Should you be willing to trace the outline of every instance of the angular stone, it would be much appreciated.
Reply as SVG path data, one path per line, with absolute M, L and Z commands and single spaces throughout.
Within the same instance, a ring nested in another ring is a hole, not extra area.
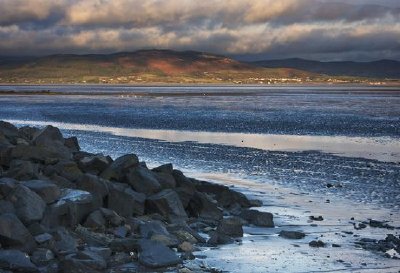
M 25 180 L 34 179 L 38 177 L 39 173 L 38 164 L 35 164 L 30 161 L 24 160 L 12 160 L 10 163 L 10 167 L 6 174 L 7 177 L 10 177 L 19 180 Z
M 280 230 L 279 236 L 288 239 L 302 239 L 306 236 L 305 233 L 297 231 L 288 231 L 282 230 L 281 232 Z
M 139 165 L 139 161 L 137 156 L 133 154 L 127 154 L 116 159 L 106 170 L 101 173 L 101 177 L 107 180 L 123 181 L 125 178 L 125 174 L 127 173 L 129 169 L 136 167 Z
M 42 233 L 44 234 L 37 235 L 34 237 L 35 241 L 39 244 L 42 244 L 49 241 L 53 239 L 53 236 L 51 234 L 47 233 Z
M 22 252 L 18 250 L 0 250 L 0 268 L 5 269 L 12 270 L 12 272 L 20 272 L 24 273 L 31 272 L 39 273 L 39 271 L 36 267 L 30 260 L 29 256 L 25 253 Z
M 68 161 L 64 160 L 59 162 L 54 166 L 55 171 L 61 176 L 71 181 L 75 181 L 79 179 L 83 174 L 81 170 L 79 169 L 77 164 L 73 161 Z
M 172 174 L 173 170 L 173 165 L 170 163 L 168 163 L 152 169 L 153 172 L 162 173 Z
M 227 218 L 224 218 L 220 223 L 217 228 L 217 233 L 227 235 L 233 237 L 243 237 L 243 231 L 241 219 L 237 217 L 231 217 Z
M 60 196 L 61 194 L 60 188 L 58 186 L 51 182 L 42 180 L 29 180 L 31 181 L 26 181 L 22 184 L 27 187 L 36 193 L 48 204 L 55 202 Z
M 20 136 L 25 139 L 25 140 L 30 141 L 32 140 L 34 136 L 39 130 L 38 128 L 26 126 L 23 126 L 18 129 L 19 136 Z
M 143 193 L 147 195 L 154 193 L 155 193 L 161 190 L 161 186 L 156 177 L 151 171 L 146 168 L 140 166 L 130 170 L 126 175 L 127 183 L 132 186 L 133 189 L 138 192 Z
M 153 172 L 157 180 L 163 189 L 172 189 L 176 187 L 176 183 L 175 179 L 172 174 L 163 172 Z
M 32 261 L 35 265 L 40 266 L 44 266 L 48 265 L 51 261 L 55 259 L 55 255 L 54 254 L 51 250 L 44 248 L 38 248 L 32 253 L 31 258 Z
M 32 141 L 33 144 L 39 146 L 49 146 L 49 142 L 58 142 L 63 145 L 64 143 L 64 139 L 59 129 L 50 125 L 48 125 L 34 134 Z
M 17 127 L 16 127 L 12 124 L 4 121 L 0 121 L 0 132 L 6 136 L 6 137 L 10 139 L 13 138 L 18 137 L 19 134 L 18 131 Z
M 140 224 L 139 227 L 141 237 L 144 238 L 150 239 L 154 234 L 161 235 L 170 236 L 170 234 L 163 223 L 160 221 L 154 220 L 152 221 L 147 221 Z
M 34 221 L 38 221 L 42 219 L 46 206 L 46 204 L 41 197 L 27 187 L 22 185 L 18 185 L 12 193 L 8 196 L 8 200 L 13 203 L 16 210 L 17 215 L 24 224 L 28 225 Z
M 140 250 L 139 255 L 139 262 L 146 267 L 155 268 L 171 266 L 181 263 L 181 259 L 178 257 L 174 251 L 160 243 L 145 239 L 139 241 Z
M 172 220 L 187 219 L 187 215 L 180 199 L 176 192 L 169 189 L 167 189 L 160 192 L 149 197 L 146 202 L 146 207 L 147 211 L 152 212 L 159 213 L 167 218 L 167 219 Z
M 35 245 L 34 239 L 28 230 L 22 223 L 18 218 L 18 217 L 13 214 L 2 214 L 0 217 L 0 242 L 2 246 L 9 247 L 13 247 L 28 251 L 34 247 Z
M 190 203 L 188 207 L 188 210 L 193 217 L 198 217 L 207 222 L 207 221 L 211 221 L 212 223 L 216 223 L 220 221 L 223 217 L 223 211 L 220 207 L 219 209 L 217 202 L 211 199 L 208 195 L 198 192 L 196 192 Z
M 246 209 L 241 212 L 240 217 L 247 221 L 251 224 L 253 224 L 257 226 L 270 227 L 274 227 L 273 216 L 271 213 L 258 211 L 256 210 Z
M 65 255 L 71 253 L 76 253 L 78 244 L 76 239 L 72 236 L 68 230 L 62 227 L 60 227 L 53 233 L 53 238 L 55 239 L 51 241 L 50 247 L 52 251 L 59 255 Z
M 97 230 L 104 231 L 105 229 L 106 221 L 104 217 L 102 212 L 100 210 L 96 210 L 89 215 L 84 224 L 85 227 L 90 228 Z
M 68 159 L 72 158 L 72 154 L 66 147 L 62 145 L 40 146 L 31 146 L 20 144 L 11 149 L 11 157 L 14 158 L 24 160 L 33 160 L 38 162 L 42 162 L 49 161 L 49 159 Z
M 75 137 L 68 137 L 70 138 L 65 138 L 65 140 L 64 144 L 67 148 L 73 152 L 77 152 L 80 151 L 80 147 L 78 141 L 79 140 Z
M 14 179 L 10 178 L 0 178 L 0 194 L 4 197 L 8 196 L 16 187 L 18 183 L 19 182 Z
M 144 209 L 145 195 L 134 191 L 128 186 L 120 183 L 113 183 L 108 197 L 108 208 L 113 210 L 123 217 L 128 217 L 134 215 L 143 215 Z
M 108 157 L 101 155 L 94 155 L 96 156 L 91 156 L 83 157 L 79 162 L 79 167 L 83 172 L 97 175 L 101 173 L 109 166 L 111 162 L 110 162 Z
M 0 215 L 6 213 L 16 214 L 16 211 L 13 205 L 10 201 L 2 200 L 0 200 Z
M 92 273 L 103 272 L 104 269 L 106 269 L 107 265 L 106 261 L 99 255 L 93 252 L 89 251 L 79 251 L 79 252 L 68 255 L 61 261 L 60 266 L 62 272 L 85 273 Z

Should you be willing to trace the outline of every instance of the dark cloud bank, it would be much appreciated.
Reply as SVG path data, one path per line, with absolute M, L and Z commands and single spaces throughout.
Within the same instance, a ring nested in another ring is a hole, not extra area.
M 166 48 L 180 50 L 197 50 L 236 56 L 246 59 L 303 57 L 314 59 L 331 60 L 349 59 L 356 60 L 364 60 L 388 58 L 400 60 L 400 4 L 391 0 L 358 0 L 350 1 L 308 0 L 254 0 L 250 1 L 228 0 L 223 1 L 213 0 L 194 1 L 190 0 L 152 0 L 148 1 L 126 0 L 0 0 L 0 55 L 44 55 L 56 53 L 106 53 L 118 51 L 130 51 L 146 48 Z

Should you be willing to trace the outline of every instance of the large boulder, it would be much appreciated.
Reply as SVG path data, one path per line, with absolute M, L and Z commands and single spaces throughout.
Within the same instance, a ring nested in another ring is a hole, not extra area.
M 183 220 L 187 219 L 187 215 L 180 199 L 176 192 L 170 189 L 167 189 L 162 191 L 147 198 L 146 207 L 147 212 L 153 212 L 158 213 L 162 215 L 171 221 L 178 220 Z
M 79 251 L 79 252 L 67 255 L 62 261 L 60 265 L 61 272 L 86 273 L 101 273 L 108 266 L 105 260 L 102 256 L 95 252 L 87 250 Z
M 48 125 L 34 134 L 32 141 L 33 144 L 39 146 L 50 146 L 48 145 L 52 143 L 50 142 L 57 142 L 63 145 L 64 143 L 64 139 L 59 129 L 50 125 Z
M 96 155 L 94 156 L 86 156 L 79 160 L 79 164 L 78 164 L 81 170 L 86 173 L 90 173 L 96 175 L 97 175 L 101 173 L 109 166 L 111 162 L 110 158 L 103 155 Z
M 11 153 L 11 157 L 16 159 L 27 160 L 31 160 L 44 163 L 45 162 L 56 161 L 60 159 L 71 159 L 72 155 L 71 151 L 63 145 L 57 143 L 52 145 L 46 146 L 31 146 L 23 144 L 19 144 L 12 148 Z
M 75 181 L 79 179 L 83 174 L 76 163 L 74 161 L 66 160 L 61 160 L 63 161 L 59 161 L 55 166 L 54 164 L 54 169 L 58 175 L 59 175 L 71 181 Z
M 201 220 L 208 222 L 216 223 L 220 221 L 223 217 L 223 210 L 218 207 L 218 203 L 206 194 L 198 192 L 196 192 L 189 205 L 187 209 L 191 216 L 201 218 Z
M 76 185 L 77 189 L 83 190 L 91 193 L 96 202 L 98 202 L 99 206 L 103 206 L 103 199 L 108 195 L 109 191 L 108 181 L 102 179 L 97 176 L 89 174 L 85 174 L 81 176 L 80 176 L 78 180 L 76 181 Z
M 233 237 L 243 237 L 243 233 L 242 222 L 240 218 L 236 217 L 231 217 L 227 218 L 224 218 L 219 224 L 217 228 L 217 233 L 222 234 Z
M 173 190 L 175 190 L 180 198 L 182 203 L 185 208 L 188 206 L 190 201 L 193 197 L 196 191 L 195 185 L 193 184 L 192 179 L 186 177 L 181 171 L 177 170 L 173 170 L 172 174 L 176 182 L 176 186 L 178 186 Z
M 69 150 L 73 152 L 77 152 L 80 151 L 80 147 L 78 141 L 79 140 L 75 137 L 68 137 L 70 138 L 66 138 L 64 144 Z
M 39 271 L 35 265 L 31 262 L 29 256 L 25 253 L 22 252 L 18 250 L 0 250 L 0 268 L 8 270 L 10 270 L 13 272 L 20 272 L 22 273 L 35 272 L 39 273 Z
M 107 180 L 124 181 L 125 179 L 125 175 L 128 171 L 130 169 L 138 166 L 139 165 L 139 161 L 137 156 L 133 154 L 128 154 L 118 158 L 113 162 L 111 164 L 108 168 L 101 173 L 101 177 Z
M 27 225 L 35 221 L 39 221 L 42 219 L 46 206 L 46 204 L 42 198 L 37 194 L 24 185 L 18 185 L 13 192 L 9 195 L 7 199 L 13 204 L 16 210 L 17 215 L 22 222 Z
M 140 252 L 139 253 L 139 262 L 143 265 L 147 267 L 154 268 L 166 267 L 175 265 L 181 263 L 181 260 L 174 251 L 162 244 L 151 240 L 143 239 L 139 241 Z
M 60 197 L 61 193 L 60 188 L 55 184 L 49 181 L 41 180 L 31 180 L 23 182 L 25 183 L 22 184 L 27 187 L 36 193 L 48 204 L 55 202 Z
M 269 227 L 274 227 L 273 216 L 271 213 L 267 212 L 262 212 L 255 210 L 250 209 L 246 209 L 241 212 L 240 217 L 247 221 L 251 224 L 258 226 Z
M 126 181 L 135 191 L 143 193 L 147 195 L 155 193 L 160 191 L 161 190 L 161 186 L 153 172 L 152 172 L 146 168 L 141 166 L 138 167 L 134 168 L 132 168 L 126 175 Z
M 0 178 L 0 197 L 4 198 L 5 197 L 6 197 L 15 189 L 18 184 L 17 180 L 10 178 Z
M 34 179 L 38 177 L 39 175 L 39 168 L 38 164 L 35 164 L 30 161 L 24 160 L 17 160 L 15 159 L 10 162 L 10 167 L 6 174 L 7 177 L 10 177 L 19 180 L 25 180 Z
M 32 261 L 35 265 L 40 266 L 45 266 L 55 259 L 55 255 L 54 254 L 51 250 L 44 248 L 38 248 L 32 253 L 31 258 Z
M 35 245 L 34 239 L 28 230 L 14 214 L 2 214 L 0 217 L 0 242 L 2 246 L 7 247 L 11 247 L 18 248 L 22 250 L 27 251 L 31 250 Z
M 17 126 L 16 128 L 13 124 L 7 122 L 1 121 L 0 122 L 0 133 L 2 133 L 6 138 L 10 139 L 15 138 L 19 136 L 18 130 Z
M 120 183 L 113 183 L 109 193 L 108 200 L 108 208 L 113 210 L 123 217 L 128 217 L 134 215 L 143 215 L 144 211 L 144 207 L 145 201 L 146 196 L 144 194 L 136 192 L 129 187 L 128 185 Z

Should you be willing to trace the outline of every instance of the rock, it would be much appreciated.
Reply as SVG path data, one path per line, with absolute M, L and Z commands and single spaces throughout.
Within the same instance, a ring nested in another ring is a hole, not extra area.
M 209 233 L 210 237 L 208 241 L 207 240 L 207 245 L 212 246 L 216 246 L 220 244 L 230 244 L 234 242 L 233 238 L 227 235 L 214 231 L 213 231 Z
M 76 163 L 73 161 L 62 160 L 57 163 L 54 167 L 54 168 L 58 175 L 62 176 L 71 181 L 75 181 L 79 179 L 83 174 Z
M 48 204 L 55 202 L 60 196 L 61 192 L 58 186 L 51 182 L 42 180 L 31 180 L 23 183 L 23 185 L 27 187 L 33 191 L 37 194 Z
M 318 241 L 314 240 L 310 242 L 309 245 L 310 247 L 314 247 L 318 248 L 321 247 L 325 247 L 326 244 L 323 242 L 319 240 Z
M 46 204 L 41 197 L 27 187 L 22 185 L 18 185 L 12 193 L 8 196 L 8 200 L 13 204 L 16 210 L 17 215 L 24 224 L 28 225 L 34 221 L 39 221 L 42 219 L 46 206 Z
M 71 150 L 70 152 L 66 147 L 62 145 L 40 146 L 31 146 L 20 144 L 12 148 L 11 153 L 11 157 L 16 159 L 25 160 L 32 160 L 36 162 L 40 162 L 42 163 L 47 162 L 51 160 L 68 159 L 72 158 Z
M 163 223 L 160 221 L 154 220 L 152 221 L 148 221 L 144 222 L 139 225 L 140 234 L 142 238 L 149 239 L 154 235 L 160 235 L 171 236 L 170 234 Z
M 63 145 L 64 145 L 64 139 L 59 129 L 50 125 L 49 125 L 34 134 L 32 141 L 33 144 L 39 146 L 49 146 L 51 142 L 58 142 Z
M 242 222 L 240 218 L 236 217 L 228 217 L 230 218 L 226 218 L 222 219 L 217 228 L 217 232 L 221 234 L 227 235 L 233 237 L 243 237 L 243 233 Z
M 53 236 L 54 240 L 52 240 L 50 246 L 51 250 L 57 254 L 58 255 L 65 255 L 76 252 L 78 244 L 76 239 L 72 236 L 68 230 L 62 227 L 59 227 L 53 234 Z
M 103 259 L 107 261 L 110 257 L 112 253 L 112 250 L 110 248 L 102 247 L 88 247 L 84 249 L 86 250 L 95 253 L 103 258 Z
M 144 205 L 146 196 L 144 194 L 140 193 L 134 191 L 126 185 L 119 183 L 113 183 L 108 197 L 108 208 L 113 210 L 122 216 L 127 217 L 134 215 L 143 215 L 144 211 Z
M 76 185 L 77 189 L 83 190 L 91 193 L 100 208 L 103 204 L 103 199 L 108 195 L 109 191 L 108 185 L 106 181 L 94 175 L 88 174 L 84 174 L 76 181 Z
M 2 197 L 7 197 L 16 187 L 18 183 L 19 182 L 14 179 L 10 178 L 0 178 L 0 193 Z
M 77 152 L 80 151 L 80 147 L 78 141 L 79 140 L 75 137 L 71 137 L 69 138 L 65 138 L 64 144 L 69 150 L 73 152 Z
M 139 165 L 139 161 L 137 156 L 133 154 L 127 154 L 116 159 L 106 170 L 101 173 L 101 177 L 107 180 L 111 180 L 122 181 L 125 179 L 125 175 L 129 170 L 129 169 L 137 167 Z
M 13 158 L 12 155 L 13 146 L 11 144 L 5 143 L 0 141 L 0 166 L 9 166 Z
M 36 267 L 30 260 L 29 256 L 25 253 L 22 252 L 18 250 L 0 250 L 0 268 L 5 269 L 12 270 L 12 272 L 23 272 L 21 273 L 30 272 L 39 272 L 39 271 Z
M 122 226 L 115 228 L 113 231 L 114 236 L 118 238 L 123 238 L 127 237 L 129 230 L 126 226 Z
M 185 209 L 188 206 L 190 201 L 193 197 L 196 191 L 195 185 L 193 184 L 192 180 L 183 175 L 182 171 L 177 170 L 173 170 L 172 174 L 176 182 L 176 186 L 175 190 L 180 198 L 183 205 Z
M 244 194 L 234 191 L 230 190 L 227 186 L 217 184 L 203 181 L 194 180 L 196 189 L 200 192 L 210 194 L 215 197 L 218 202 L 219 206 L 226 208 L 232 207 L 236 204 L 243 208 L 249 208 L 251 205 L 251 203 Z
M 272 213 L 256 211 L 258 210 L 245 209 L 240 213 L 240 217 L 247 221 L 251 224 L 253 224 L 257 226 L 270 227 L 274 227 L 273 217 Z
M 76 233 L 79 237 L 83 241 L 90 246 L 99 247 L 110 247 L 111 244 L 114 238 L 114 236 L 107 234 L 94 232 L 84 227 L 80 226 L 78 226 L 75 230 Z
M 322 216 L 317 216 L 319 217 L 313 216 L 309 216 L 309 219 L 313 221 L 323 221 L 324 220 Z
M 84 224 L 85 227 L 94 229 L 95 230 L 103 231 L 104 233 L 106 222 L 102 212 L 99 210 L 95 210 L 97 211 L 92 212 L 87 218 Z
M 0 215 L 3 214 L 7 213 L 16 214 L 16 211 L 13 205 L 10 201 L 2 200 L 0 200 Z
M 10 177 L 19 180 L 25 180 L 34 179 L 38 177 L 39 173 L 38 165 L 26 160 L 12 160 L 10 163 L 10 167 L 6 174 L 7 177 Z
M 83 158 L 79 160 L 79 167 L 84 173 L 88 173 L 92 174 L 97 175 L 101 173 L 109 166 L 111 162 L 110 162 L 108 157 L 101 155 L 94 155 L 96 156 L 91 156 L 83 157 Z
M 190 253 L 194 251 L 194 249 L 193 244 L 192 244 L 189 242 L 185 242 L 181 243 L 178 247 L 178 251 L 183 252 L 190 252 Z
M 18 132 L 19 136 L 20 136 L 29 142 L 33 139 L 34 135 L 40 130 L 38 128 L 26 126 L 25 126 L 18 128 Z
M 151 212 L 159 213 L 164 216 L 168 219 L 172 221 L 177 220 L 187 219 L 187 215 L 181 202 L 177 194 L 173 190 L 167 189 L 162 191 L 147 198 L 146 205 L 146 211 Z
M 107 265 L 106 261 L 101 256 L 94 252 L 88 251 L 79 251 L 79 252 L 67 255 L 64 260 L 61 261 L 60 266 L 62 272 L 85 273 L 92 273 L 103 272 L 104 269 L 106 269 Z
M 54 253 L 50 250 L 45 248 L 38 248 L 32 253 L 31 258 L 32 262 L 37 266 L 45 266 L 55 259 Z
M 176 187 L 176 182 L 172 174 L 163 172 L 153 172 L 154 175 L 160 185 L 161 185 L 162 189 L 172 189 Z
M 0 121 L 0 132 L 9 139 L 13 138 L 18 137 L 19 133 L 17 127 L 16 127 L 12 124 L 4 121 Z
M 198 217 L 202 220 L 207 222 L 209 221 L 214 224 L 219 222 L 223 217 L 223 210 L 217 206 L 217 202 L 211 199 L 208 195 L 198 192 L 196 192 L 189 204 L 188 209 L 190 216 L 194 217 Z
M 166 267 L 175 265 L 181 263 L 181 259 L 177 256 L 175 252 L 162 244 L 146 239 L 143 239 L 139 241 L 140 250 L 139 255 L 139 263 L 147 267 L 154 268 Z
M 306 236 L 305 233 L 297 231 L 287 231 L 283 230 L 279 233 L 279 237 L 280 236 L 287 239 L 302 239 Z
M 42 244 L 49 241 L 53 239 L 53 236 L 51 234 L 47 233 L 43 233 L 43 234 L 38 235 L 34 237 L 35 241 L 39 244 Z
M 100 210 L 105 218 L 107 224 L 112 226 L 117 227 L 123 224 L 125 220 L 124 218 L 119 215 L 114 211 L 110 209 L 104 208 L 100 208 Z
M 126 175 L 126 180 L 129 185 L 131 185 L 134 190 L 138 192 L 143 193 L 147 195 L 155 193 L 160 191 L 161 190 L 161 186 L 156 177 L 151 171 L 146 168 L 140 166 L 129 170 L 129 171 Z
M 29 251 L 36 245 L 32 236 L 26 227 L 22 223 L 18 218 L 18 217 L 13 214 L 2 214 L 0 217 L 0 242 L 3 247 L 13 247 L 18 248 L 25 251 Z
M 172 174 L 173 170 L 173 165 L 170 163 L 168 163 L 152 169 L 153 172 L 161 173 Z

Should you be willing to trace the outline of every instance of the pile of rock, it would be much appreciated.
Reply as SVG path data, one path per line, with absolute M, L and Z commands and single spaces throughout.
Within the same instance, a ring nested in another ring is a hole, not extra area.
M 243 223 L 270 227 L 274 226 L 272 214 L 249 209 L 257 203 L 225 186 L 186 177 L 181 171 L 173 169 L 172 164 L 166 164 L 151 170 L 133 154 L 124 155 L 114 160 L 108 156 L 81 151 L 76 137 L 64 138 L 58 128 L 50 126 L 41 129 L 30 127 L 17 128 L 8 122 L 0 122 L 0 269 L 15 272 L 132 272 L 148 268 L 173 267 L 178 268 L 184 259 L 194 259 L 193 251 L 200 245 L 214 245 L 232 242 L 235 238 L 243 236 Z

